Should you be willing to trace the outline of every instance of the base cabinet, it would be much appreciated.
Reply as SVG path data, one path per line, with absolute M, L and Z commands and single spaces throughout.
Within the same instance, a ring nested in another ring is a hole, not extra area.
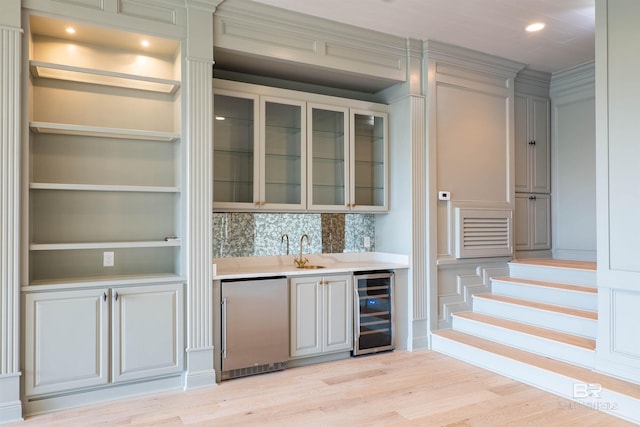
M 25 298 L 25 365 L 23 370 L 26 396 L 47 394 L 88 387 L 108 384 L 109 317 L 107 291 L 99 289 L 27 294 Z
M 165 284 L 122 288 L 35 292 L 25 294 L 25 357 L 24 376 L 26 396 L 53 394 L 73 390 L 178 373 L 183 370 L 184 337 L 183 330 L 183 286 L 179 284 Z
M 338 276 L 323 276 L 290 278 L 290 313 L 291 317 L 290 328 L 290 354 L 291 358 L 298 357 L 311 356 L 341 351 L 351 351 L 353 344 L 353 322 L 352 283 L 350 274 Z

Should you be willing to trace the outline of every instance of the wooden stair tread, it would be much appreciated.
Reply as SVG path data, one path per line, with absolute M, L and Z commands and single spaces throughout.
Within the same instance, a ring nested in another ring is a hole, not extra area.
M 452 315 L 454 316 L 468 319 L 516 331 L 546 339 L 590 350 L 595 350 L 595 340 L 566 333 L 552 330 L 519 322 L 478 313 L 472 312 L 459 312 Z
M 624 381 L 567 363 L 531 353 L 461 332 L 449 329 L 445 330 L 435 331 L 432 334 L 508 358 L 571 378 L 581 382 L 593 384 L 601 384 L 603 388 L 629 396 L 636 399 L 640 399 L 640 385 Z
M 586 293 L 593 294 L 597 294 L 597 288 L 593 287 L 589 287 L 578 285 L 574 285 L 558 283 L 552 282 L 540 281 L 502 276 L 504 277 L 492 277 L 492 281 L 509 282 L 544 287 L 573 291 Z
M 515 264 L 538 265 L 548 267 L 565 268 L 569 268 L 596 271 L 597 267 L 597 262 L 579 261 L 571 260 L 549 259 L 541 258 L 539 259 L 532 259 L 512 260 L 511 263 Z
M 550 304 L 527 300 L 511 297 L 486 293 L 482 293 L 480 294 L 475 294 L 472 298 L 482 298 L 517 305 L 529 307 L 537 309 L 549 311 L 572 316 L 586 318 L 586 319 L 597 320 L 597 312 Z

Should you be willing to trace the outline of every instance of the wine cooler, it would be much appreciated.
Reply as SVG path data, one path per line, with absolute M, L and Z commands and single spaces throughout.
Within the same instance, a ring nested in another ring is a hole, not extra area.
M 360 272 L 354 275 L 354 339 L 355 343 L 353 352 L 354 356 L 390 350 L 394 349 L 393 318 L 393 289 L 394 273 L 389 271 Z

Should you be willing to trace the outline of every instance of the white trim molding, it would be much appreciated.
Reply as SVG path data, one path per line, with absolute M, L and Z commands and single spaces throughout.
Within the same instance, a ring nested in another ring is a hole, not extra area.
M 20 373 L 19 352 L 19 280 L 20 270 L 19 266 L 20 230 L 20 161 L 21 87 L 20 80 L 22 31 L 18 28 L 9 28 L 2 26 L 0 30 L 0 123 L 0 196 L 0 423 L 22 420 L 19 380 Z

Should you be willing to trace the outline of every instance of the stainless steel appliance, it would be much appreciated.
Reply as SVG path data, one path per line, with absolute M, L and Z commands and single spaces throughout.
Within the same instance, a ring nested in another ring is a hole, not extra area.
M 354 339 L 355 343 L 353 352 L 354 356 L 390 350 L 394 349 L 393 318 L 393 291 L 394 273 L 389 271 L 374 271 L 372 272 L 362 272 L 354 274 Z
M 221 379 L 223 380 L 284 369 L 288 358 L 289 340 L 288 288 L 286 277 L 240 280 L 223 280 L 220 285 L 221 299 Z

